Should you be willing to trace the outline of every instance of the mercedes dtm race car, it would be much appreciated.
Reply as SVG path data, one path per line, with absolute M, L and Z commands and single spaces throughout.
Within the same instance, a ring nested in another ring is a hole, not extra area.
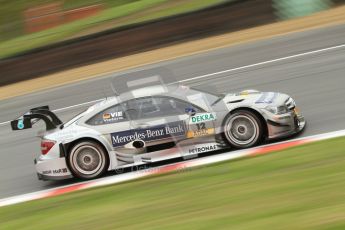
M 32 109 L 21 117 L 11 122 L 12 130 L 21 130 L 31 128 L 38 120 L 42 120 L 46 126 L 46 132 L 42 135 L 41 154 L 35 161 L 38 178 L 45 180 L 54 180 L 75 177 L 83 179 L 92 179 L 100 176 L 107 171 L 146 164 L 179 157 L 193 157 L 201 153 L 229 148 L 235 148 L 240 149 L 255 146 L 266 140 L 290 136 L 299 132 L 305 127 L 304 117 L 298 112 L 294 100 L 286 94 L 273 92 L 262 92 L 251 90 L 233 93 L 218 95 L 193 89 L 185 86 L 153 86 L 139 89 L 114 97 L 105 99 L 89 108 L 64 124 L 47 106 Z

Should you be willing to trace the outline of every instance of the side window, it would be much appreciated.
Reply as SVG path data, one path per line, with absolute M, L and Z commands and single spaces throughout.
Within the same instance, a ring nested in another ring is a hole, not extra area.
M 196 110 L 196 112 L 200 112 L 200 110 L 196 108 L 189 103 L 174 98 L 164 97 L 148 97 L 146 98 L 135 99 L 125 103 L 131 118 L 134 119 L 143 119 L 157 117 L 163 117 L 170 116 L 186 114 L 185 113 L 186 108 L 192 108 Z
M 175 104 L 176 110 L 179 111 L 179 116 L 180 114 L 184 114 L 186 113 L 186 109 L 193 109 L 195 112 L 200 113 L 198 112 L 203 112 L 202 110 L 194 106 L 190 103 L 184 101 L 178 100 L 174 100 Z
M 110 124 L 125 121 L 127 121 L 127 118 L 122 105 L 118 104 L 118 105 L 113 106 L 106 109 L 101 112 L 100 112 L 88 120 L 86 123 L 90 125 L 99 125 Z

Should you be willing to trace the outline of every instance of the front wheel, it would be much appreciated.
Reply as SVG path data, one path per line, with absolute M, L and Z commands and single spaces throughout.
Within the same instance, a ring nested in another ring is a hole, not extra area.
M 224 123 L 224 134 L 226 139 L 232 147 L 239 148 L 239 149 L 244 148 L 252 147 L 260 143 L 263 137 L 263 126 L 260 120 L 257 115 L 252 112 L 244 110 L 239 110 L 227 117 Z
M 73 146 L 68 157 L 68 163 L 73 174 L 77 177 L 81 179 L 93 179 L 98 177 L 105 173 L 107 169 L 109 160 L 107 154 L 102 146 L 97 143 L 89 141 L 82 141 Z

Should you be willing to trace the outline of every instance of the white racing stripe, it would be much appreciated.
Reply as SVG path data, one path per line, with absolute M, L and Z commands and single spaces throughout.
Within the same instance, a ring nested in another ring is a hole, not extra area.
M 208 74 L 204 75 L 198 76 L 191 78 L 179 81 L 180 83 L 185 82 L 193 81 L 194 80 L 198 80 L 212 76 L 220 74 L 227 73 L 231 72 L 245 69 L 259 66 L 273 63 L 300 57 L 310 55 L 324 52 L 338 49 L 343 48 L 345 47 L 345 44 L 341 44 L 343 45 L 339 45 L 321 49 L 316 50 L 288 56 L 280 58 L 274 59 L 267 61 L 257 63 L 243 66 L 235 68 L 225 70 Z
M 1 126 L 5 125 L 10 123 L 10 121 L 4 121 L 6 122 L 1 122 L 0 125 Z
M 229 69 L 212 73 L 198 76 L 178 81 L 180 83 L 188 82 L 196 80 L 198 80 L 212 76 L 231 72 L 245 69 L 264 65 L 282 61 L 296 58 L 314 54 L 321 53 L 338 49 L 345 48 L 345 44 L 341 44 L 343 45 L 339 45 L 321 49 L 306 52 L 288 56 L 280 58 L 270 60 L 257 63 Z M 54 112 L 58 112 L 86 105 L 98 102 L 104 99 L 104 98 L 96 100 L 95 100 L 82 103 L 54 110 L 52 111 Z M 0 126 L 8 124 L 11 121 L 0 122 Z
M 312 136 L 299 138 L 281 142 L 260 146 L 254 148 L 235 151 L 204 157 L 157 167 L 155 168 L 146 169 L 97 179 L 90 181 L 81 182 L 73 184 L 35 192 L 6 198 L 0 200 L 0 207 L 11 205 L 44 198 L 53 197 L 64 194 L 85 189 L 117 184 L 122 182 L 134 180 L 142 177 L 176 171 L 182 171 L 188 168 L 207 165 L 240 158 L 245 157 L 249 157 L 273 152 L 301 145 L 307 143 L 339 137 L 345 136 L 345 130 L 341 130 L 328 133 L 320 134 Z
M 106 98 L 101 98 L 103 99 L 99 99 L 95 100 L 82 103 L 66 107 L 54 110 L 52 111 L 55 112 L 60 112 L 66 110 L 67 110 L 78 107 L 90 104 L 94 104 L 101 101 L 105 99 Z

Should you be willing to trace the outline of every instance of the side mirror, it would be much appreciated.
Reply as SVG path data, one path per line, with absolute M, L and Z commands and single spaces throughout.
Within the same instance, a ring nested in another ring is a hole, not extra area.
M 188 107 L 190 108 L 186 108 L 185 110 L 186 114 L 190 115 L 188 116 L 193 116 L 197 113 L 196 112 L 194 108 Z

